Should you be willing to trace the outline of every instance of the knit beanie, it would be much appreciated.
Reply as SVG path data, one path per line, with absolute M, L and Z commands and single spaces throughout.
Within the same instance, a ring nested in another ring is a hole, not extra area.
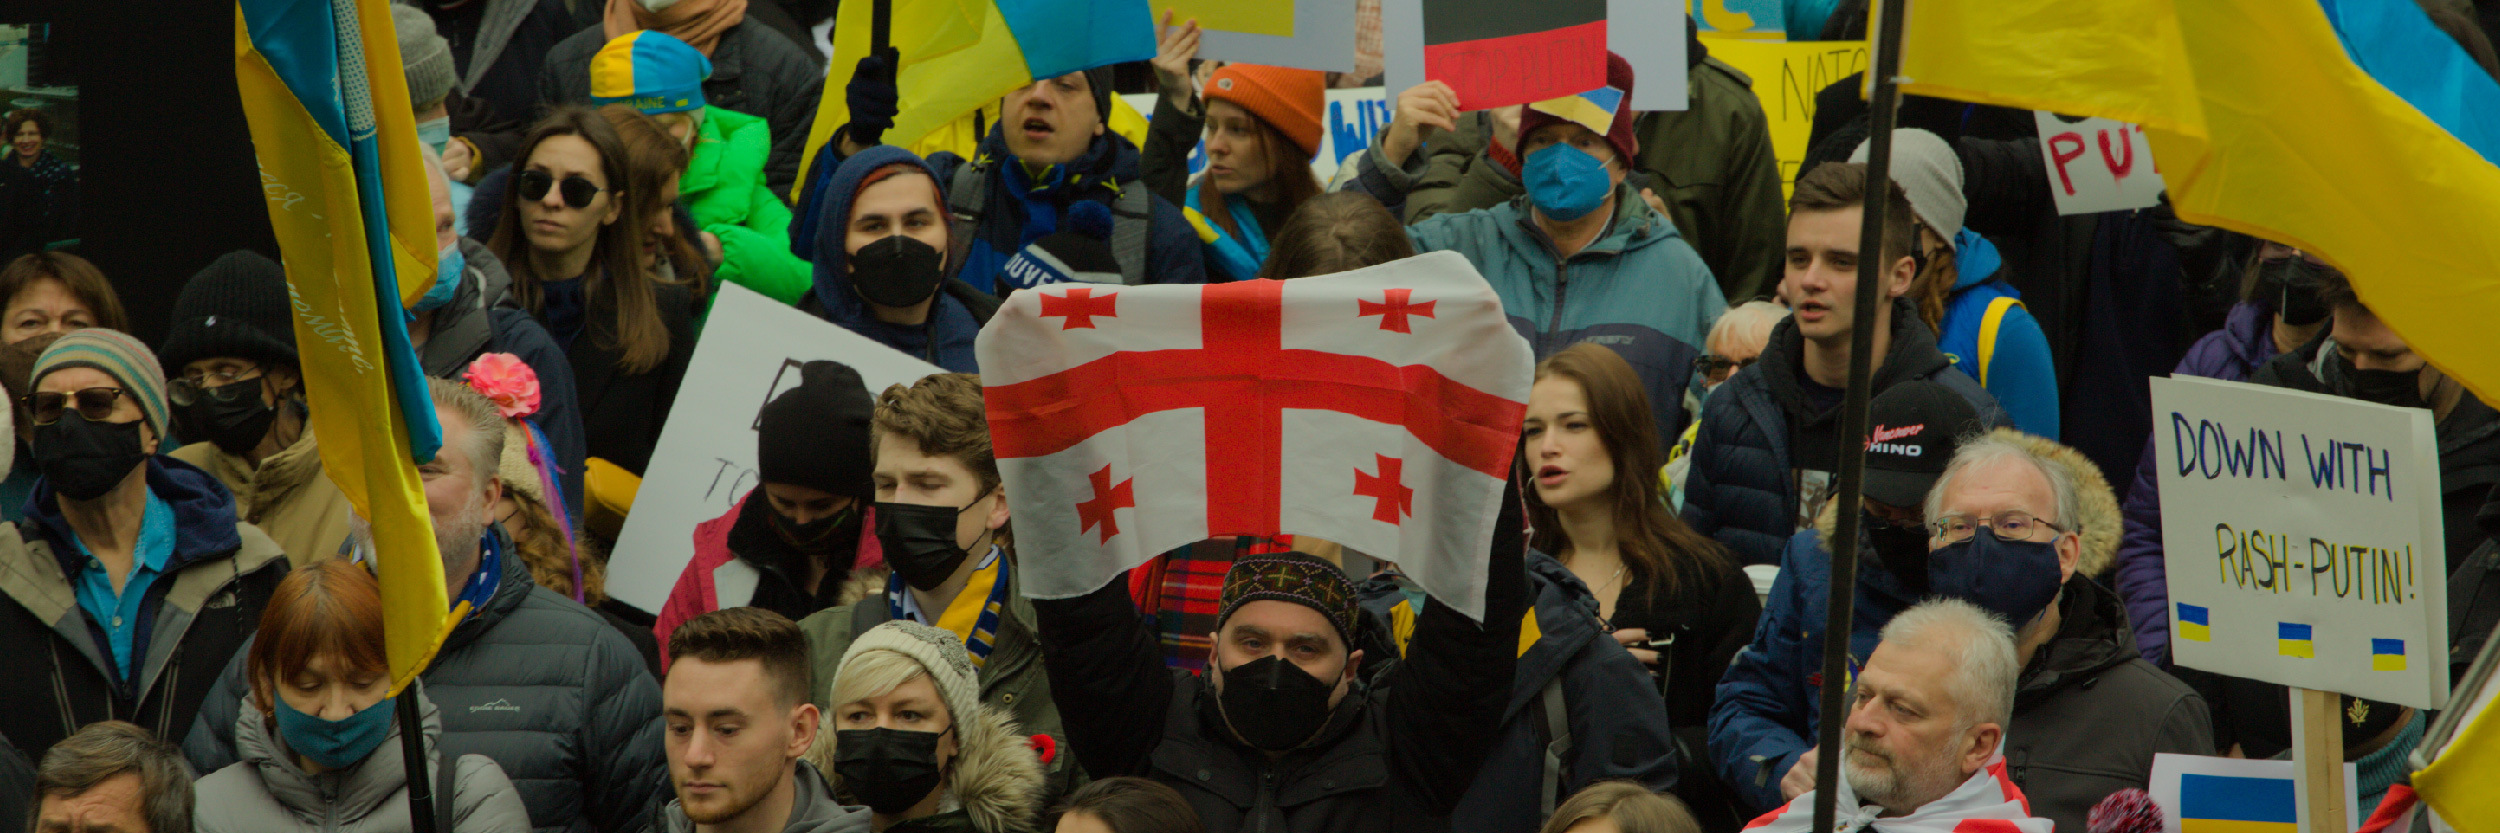
M 160 354 L 167 365 L 179 371 L 195 360 L 220 357 L 241 358 L 264 364 L 298 365 L 292 310 L 284 271 L 280 264 L 252 251 L 240 250 L 224 255 L 193 276 L 184 286 L 173 307 L 172 323 Z
M 1958 155 L 1951 145 L 1931 131 L 1913 128 L 1895 129 L 1893 137 L 1889 178 L 1902 186 L 1917 218 L 1951 247 L 1962 230 L 1967 205 L 1963 190 L 1964 173 Z M 1852 163 L 1866 163 L 1870 154 L 1870 142 L 1861 142 L 1853 151 L 1848 161 Z
M 1325 80 L 1319 71 L 1230 63 L 1218 70 L 1207 83 L 1203 96 L 1209 101 L 1226 101 L 1242 107 L 1295 143 L 1306 156 L 1317 156 L 1322 136 Z
M 759 478 L 761 482 L 804 486 L 840 496 L 868 501 L 873 495 L 869 430 L 874 404 L 859 373 L 849 366 L 833 361 L 807 361 L 800 368 L 798 385 L 781 393 L 762 409 L 757 421 Z
M 1240 555 L 1224 577 L 1219 599 L 1218 631 L 1244 603 L 1262 600 L 1285 601 L 1309 607 L 1326 617 L 1349 647 L 1353 646 L 1355 618 L 1360 615 L 1355 587 L 1338 567 L 1324 560 L 1298 552 Z
M 883 650 L 899 653 L 915 661 L 924 669 L 949 711 L 952 724 L 960 726 L 980 713 L 981 704 L 978 674 L 963 643 L 953 632 L 905 619 L 896 619 L 877 625 L 856 638 L 841 658 L 833 680 L 838 681 L 856 659 L 868 651 Z M 828 682 L 828 692 L 838 688 L 838 683 Z
M 1105 125 L 1107 134 L 1112 112 L 1112 97 L 1115 81 L 1112 66 L 1102 66 L 1083 70 L 1089 84 L 1090 94 L 1096 107 L 1098 120 Z
M 1628 167 L 1640 150 L 1634 128 L 1635 113 L 1629 105 L 1633 95 L 1634 73 L 1629 63 L 1619 55 L 1609 52 L 1607 58 L 1607 87 L 1620 95 L 1610 93 L 1605 97 L 1616 98 L 1606 138 Z M 1518 135 L 1521 141 L 1541 127 L 1556 124 L 1577 124 L 1574 119 L 1552 112 L 1547 108 L 1534 103 L 1524 106 L 1521 116 Z M 1568 96 L 1565 100 L 1587 101 L 1586 96 Z
M 1038 239 L 1018 252 L 1001 270 L 1001 279 L 1014 288 L 1032 288 L 1051 284 L 1076 283 L 1121 284 L 1123 280 L 1120 265 L 1107 242 L 1112 221 L 1108 212 L 1098 201 L 1080 201 L 1069 208 L 1067 227 Z
M 446 40 L 439 34 L 432 18 L 423 11 L 404 3 L 393 2 L 391 6 L 392 20 L 396 33 L 411 106 L 426 105 L 446 97 L 454 88 L 456 79 L 451 52 Z
M 701 84 L 713 74 L 713 64 L 703 53 L 679 39 L 660 31 L 642 30 L 625 34 L 607 42 L 593 57 L 590 64 L 591 98 L 594 107 L 623 102 L 649 115 L 702 109 L 706 105 Z
M 99 328 L 74 330 L 56 341 L 36 360 L 29 382 L 30 392 L 52 371 L 82 367 L 96 369 L 112 377 L 141 408 L 144 418 L 160 437 L 166 434 L 168 423 L 168 408 L 165 396 L 165 376 L 155 354 L 135 338 L 119 331 Z

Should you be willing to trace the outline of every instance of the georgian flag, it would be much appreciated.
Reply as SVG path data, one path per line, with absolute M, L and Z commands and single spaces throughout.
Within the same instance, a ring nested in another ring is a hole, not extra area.
M 1155 555 L 1208 537 L 1309 534 L 1397 564 L 1436 598 L 1479 621 L 1492 526 L 1513 456 L 1534 368 L 1530 348 L 1507 323 L 1498 297 L 1463 256 L 1442 251 L 1328 277 L 1206 285 L 1056 285 L 1015 293 L 980 334 L 976 345 L 992 442 L 1013 512 L 1024 594 L 1033 598 L 1069 598 L 1093 591 Z
M 1886 817 L 1880 806 L 1862 804 L 1843 777 L 1835 805 L 1837 831 L 1880 833 L 2053 833 L 2053 821 L 2032 816 L 2027 797 L 2008 777 L 2001 749 L 1986 765 L 1945 796 L 1927 803 L 1906 816 Z M 1816 792 L 1809 791 L 1747 824 L 1742 833 L 1811 833 Z

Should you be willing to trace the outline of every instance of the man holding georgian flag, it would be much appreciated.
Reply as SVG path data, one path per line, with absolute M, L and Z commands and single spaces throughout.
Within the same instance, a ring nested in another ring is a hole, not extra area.
M 1463 257 L 1443 252 L 1323 278 L 1200 286 L 1056 286 L 1015 294 L 978 339 L 989 428 L 1014 515 L 1024 593 L 1034 599 L 1045 660 L 1071 745 L 1093 777 L 1151 776 L 1181 791 L 1209 829 L 1333 830 L 1427 828 L 1447 816 L 1483 761 L 1507 703 L 1526 592 L 1519 496 L 1510 472 L 1532 372 L 1529 347 L 1507 324 L 1495 294 Z M 1396 561 L 1431 594 L 1403 660 L 1377 688 L 1361 682 L 1363 618 L 1352 583 L 1335 564 L 1301 553 L 1242 556 L 1225 577 L 1208 675 L 1168 670 L 1118 577 L 1156 554 L 1209 537 L 1309 535 Z

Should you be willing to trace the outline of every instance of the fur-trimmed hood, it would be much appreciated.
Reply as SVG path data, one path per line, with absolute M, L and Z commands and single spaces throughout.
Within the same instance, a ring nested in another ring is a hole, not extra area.
M 970 719 L 957 721 L 959 751 L 953 762 L 940 812 L 963 811 L 976 829 L 985 833 L 1029 833 L 1036 828 L 1044 795 L 1044 770 L 1028 738 L 1004 712 L 984 703 Z M 804 757 L 825 774 L 839 796 L 848 794 L 836 772 L 837 740 L 829 722 Z
M 2114 491 L 2097 465 L 2079 451 L 2056 442 L 2007 427 L 1993 429 L 1992 435 L 2010 440 L 2067 469 L 2076 485 L 2080 507 L 2079 528 L 2082 550 L 2077 569 L 2077 574 L 2097 577 L 2105 575 L 2114 567 L 2123 529 L 2120 507 Z M 1832 551 L 1831 543 L 1836 535 L 1837 501 L 1827 502 L 1817 521 L 1817 531 L 1827 551 Z

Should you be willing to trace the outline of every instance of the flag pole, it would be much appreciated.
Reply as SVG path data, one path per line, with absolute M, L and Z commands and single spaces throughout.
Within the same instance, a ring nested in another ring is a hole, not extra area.
M 414 833 L 440 833 L 450 820 L 435 818 L 436 799 L 431 792 L 437 781 L 428 771 L 423 746 L 423 731 L 416 699 L 417 686 L 412 685 L 402 690 L 395 703 L 407 784 L 408 807 Z
M 1829 499 L 1837 504 L 1837 533 L 1830 546 L 1832 560 L 1823 644 L 1821 700 L 1813 829 L 1834 830 L 1842 764 L 1846 755 L 1843 738 L 1853 687 L 1848 668 L 1855 584 L 1857 579 L 1865 441 L 1867 431 L 1876 311 L 1889 300 L 1879 290 L 1893 263 L 1882 254 L 1890 187 L 1890 156 L 1898 95 L 1897 84 L 1905 0 L 1877 3 L 1873 62 L 1869 69 L 1869 148 L 1853 316 L 1848 380 L 1842 407 L 1836 493 Z
M 870 44 L 872 54 L 881 53 L 891 48 L 891 34 L 892 0 L 873 0 L 871 8 Z

